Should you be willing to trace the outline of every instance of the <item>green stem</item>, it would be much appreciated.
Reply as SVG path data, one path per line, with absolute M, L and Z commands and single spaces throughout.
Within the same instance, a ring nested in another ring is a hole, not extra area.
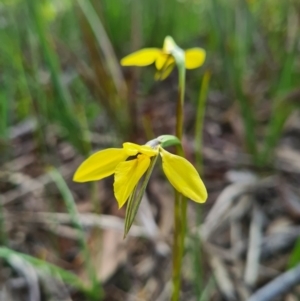
M 197 167 L 199 171 L 202 171 L 202 156 L 201 154 L 203 131 L 204 116 L 209 83 L 211 75 L 210 71 L 206 71 L 203 77 L 200 90 L 198 103 L 196 117 L 195 134 L 196 156 L 196 161 Z
M 174 231 L 173 254 L 173 276 L 172 274 L 173 286 L 172 301 L 177 301 L 179 300 L 181 285 L 181 270 L 182 262 L 184 251 L 184 243 L 186 231 L 186 222 L 187 202 L 186 198 L 181 194 L 175 190 L 175 197 L 174 220 Z M 181 147 L 176 147 L 176 154 L 182 156 L 183 156 L 183 151 Z
M 202 80 L 199 95 L 197 107 L 196 117 L 195 132 L 195 156 L 197 169 L 203 174 L 203 160 L 202 156 L 203 136 L 203 129 L 205 110 L 206 102 L 208 91 L 211 74 L 209 70 L 205 72 Z M 203 285 L 203 267 L 201 253 L 202 251 L 200 238 L 196 235 L 191 234 L 192 244 L 191 254 L 193 259 L 194 265 L 194 287 L 196 295 L 196 299 L 199 300 L 202 295 Z M 201 224 L 202 218 L 202 207 L 197 205 L 196 210 L 196 224 L 198 228 Z
M 175 197 L 174 220 L 174 227 L 173 250 L 173 269 L 172 280 L 173 284 L 172 301 L 176 301 L 179 300 L 181 283 L 180 279 L 181 269 L 182 258 L 181 257 L 181 245 L 180 247 L 181 239 L 181 230 L 182 226 L 181 221 L 181 203 L 182 203 L 181 199 L 182 195 L 175 191 Z
M 182 262 L 184 251 L 184 242 L 186 231 L 186 220 L 187 202 L 186 198 L 177 191 L 175 191 L 175 197 L 174 220 L 174 231 L 173 254 L 173 273 L 172 278 L 173 284 L 172 301 L 178 301 L 180 296 L 181 282 L 181 270 Z M 180 52 L 178 56 L 174 55 L 178 68 L 179 73 L 178 94 L 176 126 L 176 135 L 181 142 L 183 134 L 184 108 L 185 80 L 185 67 L 184 58 L 182 61 L 180 58 Z M 184 156 L 183 148 L 179 145 L 176 149 L 176 154 L 180 156 Z

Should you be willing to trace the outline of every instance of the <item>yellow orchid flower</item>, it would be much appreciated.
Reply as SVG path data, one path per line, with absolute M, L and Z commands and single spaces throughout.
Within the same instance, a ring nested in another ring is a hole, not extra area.
M 163 47 L 162 49 L 156 48 L 148 48 L 142 49 L 131 54 L 125 57 L 121 61 L 121 65 L 126 66 L 146 66 L 155 63 L 156 69 L 158 71 L 154 78 L 163 80 L 170 74 L 173 69 L 175 65 L 175 61 L 173 56 L 173 52 L 176 51 L 177 46 L 173 39 L 169 36 L 167 36 L 164 41 Z M 185 69 L 194 69 L 199 67 L 203 64 L 205 60 L 206 54 L 205 50 L 201 48 L 192 48 L 185 51 Z
M 127 142 L 123 144 L 123 148 L 111 148 L 99 151 L 92 155 L 80 165 L 75 174 L 73 180 L 77 182 L 83 182 L 99 180 L 114 174 L 114 193 L 120 209 L 124 205 L 133 192 L 139 181 L 148 169 L 152 158 L 161 155 L 163 170 L 166 176 L 175 189 L 188 198 L 196 202 L 201 203 L 205 202 L 207 197 L 207 191 L 198 173 L 191 163 L 182 157 L 172 154 L 165 150 L 158 144 L 153 146 L 147 145 L 139 145 Z

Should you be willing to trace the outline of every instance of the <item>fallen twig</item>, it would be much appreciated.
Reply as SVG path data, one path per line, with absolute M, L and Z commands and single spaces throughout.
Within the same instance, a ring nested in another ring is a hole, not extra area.
M 260 261 L 261 243 L 263 236 L 262 230 L 263 226 L 264 218 L 263 214 L 258 206 L 254 206 L 252 215 L 252 219 L 250 227 L 250 236 L 247 257 L 245 272 L 244 277 L 245 283 L 251 287 L 255 285 L 258 276 Z
M 248 300 L 249 301 L 271 301 L 283 294 L 289 292 L 293 286 L 300 283 L 300 264 L 294 268 L 282 274 L 270 282 L 260 289 L 255 292 Z

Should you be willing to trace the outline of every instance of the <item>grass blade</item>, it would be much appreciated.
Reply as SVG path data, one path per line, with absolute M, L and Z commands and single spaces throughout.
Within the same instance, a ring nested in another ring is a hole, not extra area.
M 196 162 L 198 169 L 198 170 L 202 170 L 202 157 L 201 153 L 203 142 L 203 128 L 205 109 L 206 102 L 211 74 L 209 71 L 206 71 L 203 77 L 200 90 L 197 109 L 196 115 L 195 134 L 196 156 Z
M 75 229 L 77 229 L 79 243 L 84 257 L 84 260 L 88 274 L 89 275 L 92 288 L 95 297 L 97 297 L 101 299 L 103 294 L 102 290 L 102 286 L 98 283 L 96 277 L 95 270 L 91 261 L 91 258 L 85 238 L 84 231 L 80 223 L 76 206 L 75 201 L 71 192 L 66 183 L 60 174 L 56 169 L 51 169 L 49 174 L 57 186 L 62 196 L 66 206 L 67 210 L 70 215 L 72 223 Z
M 70 272 L 64 270 L 54 265 L 33 257 L 32 256 L 17 252 L 5 247 L 0 247 L 0 258 L 2 258 L 9 263 L 10 259 L 11 261 L 14 255 L 29 263 L 35 268 L 53 277 L 54 278 L 58 278 L 62 280 L 66 283 L 72 286 L 89 295 L 90 295 L 90 290 L 84 286 L 81 280 L 77 276 Z
M 59 63 L 57 57 L 55 53 L 51 47 L 48 41 L 46 32 L 45 23 L 41 15 L 41 1 L 35 0 L 27 0 L 28 9 L 31 15 L 32 22 L 40 43 L 47 65 L 49 69 L 54 90 L 57 96 L 53 98 L 54 103 L 51 107 L 54 113 L 58 120 L 67 132 L 70 139 L 74 145 L 79 151 L 84 152 L 84 149 L 82 149 L 81 129 L 76 119 L 75 115 L 71 109 L 72 100 L 70 95 L 67 89 L 63 85 L 61 81 Z

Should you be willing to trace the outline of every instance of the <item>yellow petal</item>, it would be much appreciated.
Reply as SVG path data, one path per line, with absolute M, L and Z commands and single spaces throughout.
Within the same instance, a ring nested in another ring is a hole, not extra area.
M 146 66 L 151 64 L 154 63 L 157 58 L 161 53 L 161 50 L 157 48 L 147 48 L 140 50 L 133 53 L 125 57 L 121 60 L 121 65 L 126 66 Z
M 177 191 L 181 193 L 188 198 L 196 202 L 201 203 L 205 202 L 207 198 L 207 192 L 205 187 L 198 173 L 191 163 L 182 157 L 174 155 L 160 148 L 160 153 L 162 157 L 162 163 L 164 172 L 170 182 L 174 187 Z
M 193 48 L 185 51 L 185 65 L 187 69 L 192 69 L 200 67 L 204 62 L 206 57 L 206 53 L 204 49 L 200 48 Z
M 162 68 L 166 68 L 170 65 L 174 63 L 174 59 L 172 55 L 164 53 L 161 53 L 157 58 L 155 62 L 155 65 L 157 70 L 161 70 Z
M 147 145 L 140 145 L 128 142 L 124 143 L 123 142 L 123 147 L 126 152 L 127 152 L 128 156 L 133 156 L 139 153 L 146 155 L 150 157 L 151 157 L 158 154 L 158 150 L 154 149 Z
M 150 165 L 150 158 L 144 155 L 140 155 L 135 159 L 120 163 L 117 167 L 115 172 L 114 191 L 115 196 L 118 202 L 119 208 L 121 208 L 126 202 L 137 184 Z
M 174 64 L 168 66 L 168 67 L 163 69 L 163 70 L 156 72 L 155 76 L 155 80 L 163 80 L 167 78 L 169 76 L 173 69 L 175 65 L 175 63 L 172 63 Z
M 99 151 L 92 155 L 81 164 L 74 175 L 73 180 L 77 182 L 83 182 L 99 180 L 108 176 L 114 173 L 117 165 L 121 162 L 125 161 L 128 156 L 124 149 L 116 148 L 111 148 L 105 150 Z

